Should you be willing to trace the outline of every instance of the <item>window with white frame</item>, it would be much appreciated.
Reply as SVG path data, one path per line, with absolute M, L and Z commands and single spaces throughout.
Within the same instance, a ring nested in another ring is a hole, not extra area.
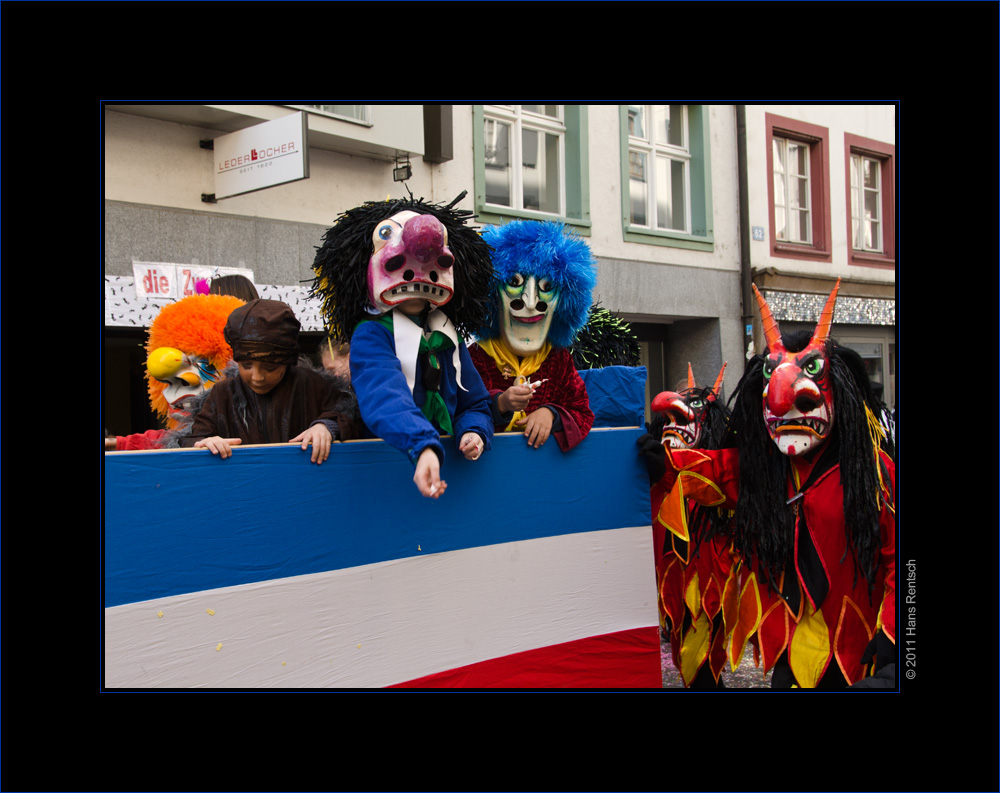
M 685 232 L 691 232 L 690 172 L 691 152 L 687 105 L 629 105 L 627 109 L 628 117 L 628 169 L 630 226 Z
M 705 251 L 714 251 L 714 224 L 712 202 L 710 107 L 706 105 L 619 105 L 621 156 L 621 194 L 623 239 L 630 242 Z
M 810 244 L 812 240 L 810 169 L 810 146 L 803 142 L 775 136 L 772 140 L 774 230 L 776 239 L 788 242 Z
M 766 170 L 771 248 L 770 255 L 807 261 L 832 261 L 829 155 L 830 135 L 828 128 L 796 119 L 765 113 Z
M 371 124 L 370 106 L 362 104 L 308 104 L 306 105 L 296 105 L 296 106 L 326 115 L 335 116 L 339 118 L 358 122 L 364 124 Z
M 881 172 L 882 164 L 880 160 L 860 154 L 852 154 L 850 160 L 850 175 L 852 242 L 854 250 L 882 253 L 882 221 Z
M 846 231 L 851 241 L 848 247 L 848 262 L 855 265 L 870 267 L 895 267 L 895 143 L 868 138 L 844 132 L 845 163 L 845 195 L 847 226 Z
M 486 105 L 483 109 L 484 127 L 485 202 L 488 206 L 508 208 L 515 211 L 530 210 L 556 215 L 565 215 L 565 164 L 566 127 L 561 105 Z

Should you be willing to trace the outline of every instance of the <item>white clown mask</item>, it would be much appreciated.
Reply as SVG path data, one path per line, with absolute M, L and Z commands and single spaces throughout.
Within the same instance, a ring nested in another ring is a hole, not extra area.
M 501 333 L 508 347 L 516 354 L 523 357 L 539 351 L 546 341 L 558 300 L 558 289 L 549 277 L 525 276 L 516 272 L 500 289 Z
M 369 299 L 377 311 L 384 312 L 412 300 L 427 301 L 432 309 L 445 305 L 454 295 L 454 257 L 448 247 L 447 229 L 435 216 L 411 211 L 403 211 L 378 223 L 372 235 L 373 253 L 369 261 L 368 278 Z

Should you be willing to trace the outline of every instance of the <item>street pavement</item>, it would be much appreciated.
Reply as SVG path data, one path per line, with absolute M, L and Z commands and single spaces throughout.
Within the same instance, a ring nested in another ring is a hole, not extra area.
M 755 666 L 752 647 L 748 642 L 741 663 L 734 672 L 727 662 L 722 673 L 722 679 L 726 688 L 733 689 L 770 688 L 770 673 L 765 676 L 760 668 Z M 661 665 L 664 689 L 683 689 L 684 686 L 679 673 L 673 664 L 670 645 L 668 641 L 661 641 Z

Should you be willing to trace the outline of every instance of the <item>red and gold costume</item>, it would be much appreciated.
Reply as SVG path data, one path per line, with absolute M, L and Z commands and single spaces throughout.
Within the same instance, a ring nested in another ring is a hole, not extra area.
M 839 281 L 829 296 L 814 334 L 781 334 L 762 295 L 755 288 L 768 347 L 763 356 L 754 356 L 738 385 L 731 419 L 732 441 L 719 450 L 675 449 L 669 452 L 663 486 L 674 490 L 674 498 L 733 510 L 731 532 L 743 566 L 738 593 L 731 575 L 721 597 L 727 632 L 732 625 L 730 657 L 738 660 L 751 637 L 765 672 L 773 670 L 772 687 L 828 688 L 855 685 L 874 672 L 895 686 L 895 469 L 892 459 L 880 448 L 885 436 L 872 408 L 876 403 L 861 357 L 829 338 Z
M 680 486 L 667 491 L 661 483 L 655 483 L 651 489 L 657 581 L 662 624 L 669 629 L 672 660 L 686 687 L 718 687 L 726 656 L 726 634 L 722 611 L 723 597 L 731 578 L 738 574 L 731 538 L 724 532 L 716 531 L 726 520 L 726 512 L 710 502 L 704 506 L 686 498 Z M 662 392 L 653 399 L 650 410 L 664 421 L 660 440 L 665 448 L 714 447 L 724 430 L 728 412 L 717 400 L 725 370 L 724 364 L 713 389 L 697 389 L 689 363 L 688 388 L 682 392 Z
M 756 569 L 746 571 L 737 594 L 735 579 L 729 581 L 730 590 L 717 596 L 725 602 L 726 622 L 735 626 L 730 653 L 738 661 L 749 635 L 756 633 L 755 643 L 766 674 L 786 650 L 791 670 L 802 687 L 815 687 L 831 664 L 836 664 L 849 685 L 867 675 L 861 657 L 879 629 L 895 643 L 895 520 L 889 501 L 881 501 L 879 562 L 870 600 L 865 577 L 856 575 L 846 537 L 839 462 L 818 460 L 808 483 L 797 483 L 794 476 L 788 480 L 787 497 L 795 499 L 795 554 L 776 590 L 767 586 Z M 694 502 L 735 509 L 739 494 L 739 454 L 737 449 L 714 450 L 674 450 L 668 458 L 678 479 L 673 491 Z M 878 452 L 888 474 L 885 494 L 895 491 L 895 469 L 891 458 Z

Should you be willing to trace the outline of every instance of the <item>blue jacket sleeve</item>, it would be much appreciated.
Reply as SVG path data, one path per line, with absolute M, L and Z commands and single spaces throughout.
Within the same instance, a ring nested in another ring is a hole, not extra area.
M 408 387 L 395 351 L 392 335 L 388 328 L 376 322 L 367 322 L 356 328 L 351 341 L 350 363 L 352 382 L 357 398 L 362 419 L 370 432 L 404 453 L 414 465 L 422 451 L 430 445 L 443 461 L 444 452 L 439 434 L 418 408 Z

